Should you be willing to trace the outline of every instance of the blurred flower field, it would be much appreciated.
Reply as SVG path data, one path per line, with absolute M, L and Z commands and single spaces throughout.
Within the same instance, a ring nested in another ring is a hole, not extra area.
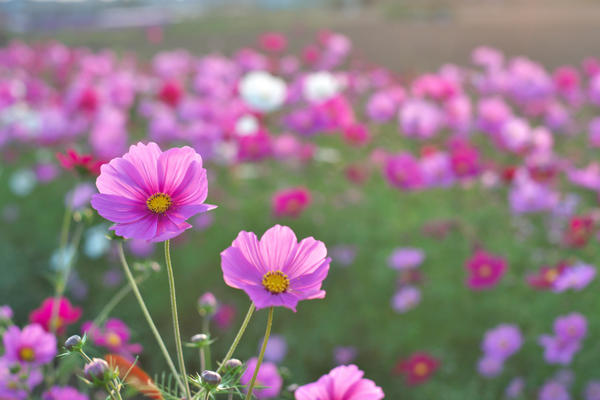
M 211 374 L 196 378 L 196 398 L 228 398 L 227 384 L 244 394 L 256 366 L 271 305 L 275 307 L 271 335 L 258 376 L 258 398 L 324 400 L 316 393 L 335 380 L 364 387 L 371 394 L 327 392 L 330 400 L 376 400 L 381 390 L 387 399 L 600 399 L 597 283 L 600 165 L 596 158 L 600 142 L 600 60 L 592 57 L 551 70 L 525 56 L 508 58 L 500 50 L 483 46 L 473 49 L 470 64 L 442 64 L 436 71 L 404 74 L 370 62 L 343 34 L 323 30 L 295 51 L 284 34 L 268 31 L 230 54 L 198 54 L 180 49 L 157 52 L 150 58 L 129 52 L 72 47 L 56 42 L 13 42 L 0 49 L 0 200 L 1 234 L 0 322 L 4 354 L 0 359 L 0 399 L 80 399 L 50 392 L 50 386 L 72 386 L 94 398 L 107 398 L 105 387 L 123 381 L 123 399 L 141 390 L 128 376 L 114 376 L 94 389 L 75 376 L 90 378 L 102 363 L 85 363 L 73 355 L 56 358 L 68 336 L 86 334 L 86 352 L 124 370 L 131 368 L 137 378 L 155 381 L 140 396 L 177 399 L 163 383 L 168 368 L 122 270 L 121 245 L 148 307 L 174 361 L 177 355 L 163 242 L 169 239 L 179 315 L 187 372 L 194 377 L 211 365 L 224 358 L 252 301 L 258 308 L 234 354 L 248 367 L 223 374 L 223 383 L 214 390 Z M 302 286 L 294 280 L 295 269 L 287 265 L 261 271 L 276 256 L 266 250 L 254 260 L 261 279 L 241 278 L 238 268 L 252 264 L 244 249 L 255 243 L 242 230 L 295 249 L 297 241 L 310 237 Z M 139 209 L 122 199 L 138 189 L 148 189 Z M 149 43 L 162 41 L 162 29 L 154 27 L 145 32 Z M 25 330 L 42 349 L 22 344 Z M 79 344 L 67 348 L 66 353 L 77 353 Z

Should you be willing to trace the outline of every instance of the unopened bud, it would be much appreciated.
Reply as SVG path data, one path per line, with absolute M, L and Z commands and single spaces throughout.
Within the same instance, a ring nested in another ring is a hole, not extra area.
M 221 382 L 222 378 L 221 377 L 218 373 L 213 371 L 206 370 L 201 373 L 201 378 L 203 383 L 209 386 L 213 387 L 218 386 Z
M 66 340 L 64 344 L 65 348 L 69 351 L 77 351 L 81 348 L 82 344 L 82 338 L 78 335 L 73 335 Z
M 110 368 L 108 364 L 105 360 L 98 358 L 93 358 L 91 362 L 87 363 L 84 367 L 84 374 L 86 378 L 92 381 L 105 381 L 108 375 Z
M 231 370 L 239 368 L 244 364 L 238 359 L 232 358 L 225 363 L 224 368 L 227 370 Z
M 201 296 L 198 300 L 198 310 L 199 314 L 203 317 L 210 317 L 214 315 L 216 311 L 217 307 L 217 301 L 215 297 L 212 293 L 208 292 Z

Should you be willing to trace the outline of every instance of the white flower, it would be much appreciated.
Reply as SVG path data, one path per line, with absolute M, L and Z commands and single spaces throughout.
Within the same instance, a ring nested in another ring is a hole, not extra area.
M 310 102 L 315 102 L 317 103 L 325 101 L 336 95 L 341 89 L 341 84 L 337 78 L 332 74 L 325 71 L 324 71 L 311 74 L 305 77 L 303 84 L 303 95 L 306 100 Z
M 256 117 L 252 115 L 248 114 L 243 116 L 237 120 L 234 129 L 236 134 L 240 136 L 251 136 L 257 133 L 259 129 L 259 123 Z
M 14 172 L 11 176 L 9 182 L 9 186 L 11 191 L 17 196 L 24 197 L 30 194 L 33 190 L 37 182 L 37 180 L 34 172 L 30 170 L 26 169 L 22 169 Z
M 262 112 L 271 112 L 281 107 L 285 100 L 287 91 L 285 82 L 281 79 L 273 76 L 265 71 L 252 71 L 245 75 L 240 82 L 239 89 L 241 97 L 244 101 L 251 109 Z

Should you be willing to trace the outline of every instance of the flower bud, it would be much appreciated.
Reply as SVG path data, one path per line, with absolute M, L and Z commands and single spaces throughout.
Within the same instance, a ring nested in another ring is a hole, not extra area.
M 214 315 L 216 311 L 217 307 L 217 301 L 215 297 L 212 293 L 208 292 L 201 296 L 198 300 L 198 310 L 199 314 L 203 317 L 210 317 Z
M 210 345 L 211 341 L 210 340 L 210 336 L 206 334 L 197 334 L 191 337 L 192 348 L 193 347 L 201 348 Z
M 82 338 L 78 335 L 74 335 L 72 336 L 71 336 L 65 341 L 64 346 L 68 351 L 78 351 L 81 349 L 83 342 L 82 343 Z
M 222 378 L 221 377 L 218 373 L 213 371 L 206 370 L 201 373 L 201 378 L 203 383 L 208 386 L 214 387 L 218 386 L 221 382 Z
M 105 360 L 98 358 L 93 358 L 91 362 L 87 363 L 84 367 L 84 374 L 87 379 L 94 382 L 104 382 L 108 377 L 110 368 L 108 364 Z
M 239 368 L 244 364 L 238 359 L 232 358 L 225 363 L 224 368 L 226 370 L 231 370 Z

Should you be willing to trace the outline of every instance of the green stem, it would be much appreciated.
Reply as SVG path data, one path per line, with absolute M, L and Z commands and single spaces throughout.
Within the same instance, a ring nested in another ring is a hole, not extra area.
M 211 358 L 210 344 L 207 345 L 202 347 L 202 357 L 204 358 L 206 369 L 211 370 L 212 365 Z M 204 317 L 203 324 L 203 333 L 207 335 L 210 339 L 209 323 L 210 321 L 209 317 Z
M 252 395 L 258 373 L 263 360 L 269 338 L 271 330 L 273 318 L 274 310 L 274 306 L 269 309 L 268 319 L 264 339 L 261 348 L 260 352 L 254 372 L 251 380 L 249 386 L 248 391 L 246 396 L 246 400 L 250 400 Z
M 159 332 L 156 327 L 149 312 L 126 260 L 122 243 L 120 240 L 118 247 L 119 257 L 126 276 L 147 322 L 171 371 L 171 372 L 182 390 L 186 390 L 179 376 L 172 360 Z
M 111 312 L 125 297 L 132 289 L 129 284 L 125 284 L 106 304 L 102 309 L 98 315 L 93 321 L 93 325 L 100 326 L 108 317 Z M 145 274 L 135 279 L 136 285 L 140 285 L 149 275 Z
M 234 352 L 238 345 L 248 325 L 254 311 L 255 311 L 255 307 L 254 303 L 251 303 L 250 307 L 240 328 L 234 340 L 225 357 L 218 368 L 217 373 L 220 373 L 224 367 L 226 362 L 232 357 Z
M 185 392 L 188 399 L 192 399 L 191 393 L 187 379 L 187 375 L 186 371 L 179 325 L 177 308 L 175 284 L 170 252 L 170 240 L 165 240 L 164 245 L 165 256 L 170 292 L 170 300 L 176 348 L 180 370 L 183 380 L 184 378 Z

